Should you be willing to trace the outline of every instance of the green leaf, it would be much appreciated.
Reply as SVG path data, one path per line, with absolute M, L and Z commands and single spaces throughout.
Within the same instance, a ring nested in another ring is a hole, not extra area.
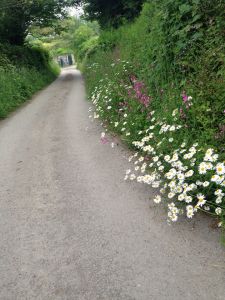
M 195 40 L 203 37 L 203 33 L 199 32 L 197 32 L 193 34 L 192 39 Z
M 184 5 L 179 6 L 179 11 L 180 9 L 181 14 L 185 14 L 191 11 L 192 8 L 193 7 L 187 4 L 182 4 Z
M 194 23 L 195 22 L 201 18 L 201 15 L 198 14 L 194 16 L 191 22 L 192 23 Z

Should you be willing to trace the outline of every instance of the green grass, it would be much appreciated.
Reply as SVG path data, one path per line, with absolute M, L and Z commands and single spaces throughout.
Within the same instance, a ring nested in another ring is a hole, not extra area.
M 103 31 L 100 37 L 98 46 L 85 61 L 84 70 L 89 96 L 104 78 L 115 86 L 112 97 L 113 102 L 128 96 L 123 86 L 130 84 L 130 76 L 135 75 L 139 81 L 144 81 L 147 92 L 152 98 L 149 110 L 155 110 L 157 116 L 162 116 L 169 120 L 172 112 L 176 108 L 185 110 L 187 131 L 187 139 L 198 139 L 201 144 L 216 147 L 221 153 L 225 153 L 225 102 L 224 98 L 225 92 L 225 41 L 223 31 L 223 11 L 224 5 L 218 0 L 212 5 L 210 1 L 203 5 L 200 1 L 190 1 L 190 5 L 183 5 L 183 1 L 179 0 L 174 1 L 164 0 L 159 3 L 149 2 L 145 4 L 140 17 L 133 23 L 125 25 L 116 30 Z M 184 92 L 193 98 L 193 105 L 189 110 L 185 109 L 181 94 Z M 136 128 L 145 127 L 148 122 L 144 121 Z M 123 61 L 127 62 L 127 72 L 124 72 L 124 65 Z
M 86 57 L 84 71 L 89 97 L 95 105 L 95 116 L 101 118 L 105 123 L 110 131 L 116 132 L 131 147 L 136 150 L 139 156 L 147 157 L 147 163 L 154 157 L 159 160 L 165 171 L 158 170 L 159 166 L 155 164 L 146 169 L 147 174 L 154 175 L 155 171 L 161 179 L 161 184 L 167 184 L 166 193 L 171 192 L 168 187 L 170 181 L 165 178 L 165 173 L 170 171 L 171 165 L 163 160 L 166 155 L 173 157 L 176 151 L 179 155 L 179 161 L 186 166 L 187 170 L 194 172 L 190 179 L 187 175 L 186 183 L 195 185 L 197 189 L 188 193 L 192 199 L 187 206 L 191 204 L 195 208 L 198 203 L 197 195 L 204 193 L 208 203 L 202 209 L 211 214 L 220 214 L 221 219 L 225 224 L 225 196 L 216 200 L 216 195 L 221 189 L 225 195 L 225 187 L 224 175 L 215 183 L 212 178 L 216 171 L 218 164 L 225 165 L 225 57 L 224 20 L 223 16 L 225 9 L 224 5 L 220 0 L 216 0 L 212 5 L 211 1 L 202 2 L 197 0 L 190 1 L 185 5 L 182 0 L 163 0 L 159 2 L 147 2 L 144 6 L 142 13 L 133 23 L 125 25 L 117 29 L 106 30 L 101 33 L 99 43 L 90 56 Z M 199 167 L 205 158 L 205 152 L 211 147 L 218 156 L 205 174 L 199 174 Z M 133 141 L 140 141 L 150 133 L 155 137 L 146 144 L 154 148 L 154 153 L 146 155 L 142 147 L 134 146 Z M 186 211 L 185 203 L 179 201 L 176 197 L 172 199 L 165 197 L 167 203 L 174 201 L 178 207 L 179 212 Z M 161 133 L 160 129 L 163 124 L 171 126 L 181 126 L 179 130 Z M 196 151 L 191 160 L 184 158 L 182 145 L 185 141 L 185 152 Z M 140 102 L 140 97 L 150 96 L 150 103 L 145 107 Z M 206 186 L 198 185 L 199 181 L 206 182 Z M 136 79 L 136 83 L 131 80 L 133 75 Z M 137 83 L 142 88 L 135 88 Z M 189 95 L 189 102 L 185 102 Z M 135 93 L 138 89 L 139 96 Z M 201 210 L 201 206 L 196 209 Z
M 59 67 L 53 62 L 52 62 L 46 53 L 40 50 L 34 49 L 28 49 L 24 47 L 15 47 L 6 45 L 8 46 L 1 46 L 0 59 L 0 118 L 4 118 L 26 101 L 36 92 L 50 83 L 56 78 L 59 73 Z

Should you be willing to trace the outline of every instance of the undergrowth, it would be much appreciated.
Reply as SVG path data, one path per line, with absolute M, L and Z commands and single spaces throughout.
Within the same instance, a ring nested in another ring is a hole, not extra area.
M 179 214 L 185 213 L 187 217 L 191 218 L 200 210 L 216 216 L 223 222 L 225 215 L 225 83 L 225 58 L 224 19 L 225 5 L 221 0 L 207 1 L 192 0 L 188 1 L 176 0 L 164 0 L 159 2 L 153 1 L 145 3 L 141 14 L 134 23 L 124 25 L 118 29 L 104 30 L 100 36 L 98 45 L 85 60 L 84 70 L 89 96 L 95 105 L 94 118 L 102 118 L 109 129 L 119 134 L 136 152 L 130 160 L 134 160 L 134 170 L 128 170 L 125 178 L 148 184 L 158 189 L 161 193 L 155 198 L 155 202 L 165 201 L 168 206 L 168 214 L 169 220 L 176 221 Z
M 1 44 L 0 47 L 0 118 L 4 118 L 7 117 L 9 113 L 13 111 L 32 96 L 37 91 L 41 89 L 54 80 L 59 73 L 59 69 L 51 59 L 46 51 L 42 49 L 17 46 L 6 45 Z

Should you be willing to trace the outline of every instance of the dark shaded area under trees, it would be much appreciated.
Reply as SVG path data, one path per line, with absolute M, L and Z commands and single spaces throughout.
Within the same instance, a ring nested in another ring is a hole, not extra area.
M 122 24 L 133 19 L 138 16 L 142 8 L 143 0 L 107 0 L 109 1 L 101 0 L 23 0 L 1 0 L 0 7 L 0 42 L 8 42 L 11 44 L 22 45 L 28 33 L 30 25 L 44 27 L 51 26 L 55 20 L 64 18 L 67 14 L 67 8 L 82 5 L 84 9 L 85 18 L 91 21 L 97 20 L 102 27 L 117 27 Z
M 109 1 L 101 0 L 85 0 L 81 2 L 83 5 L 86 18 L 92 21 L 97 20 L 102 27 L 107 27 L 111 26 L 116 27 L 127 21 L 131 21 L 132 20 L 139 15 L 144 1 L 142 0 L 107 0 Z
M 51 25 L 54 20 L 63 18 L 67 13 L 66 8 L 76 5 L 80 1 L 74 0 L 12 0 L 1 0 L 0 7 L 0 42 L 9 42 L 10 44 L 21 45 L 23 44 L 28 32 L 30 25 L 47 26 Z

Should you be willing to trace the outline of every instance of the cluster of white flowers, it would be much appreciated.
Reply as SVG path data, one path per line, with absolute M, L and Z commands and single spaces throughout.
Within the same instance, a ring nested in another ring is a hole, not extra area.
M 160 190 L 160 194 L 154 198 L 154 203 L 159 203 L 164 199 L 168 204 L 168 219 L 173 222 L 177 221 L 179 215 L 185 213 L 187 218 L 191 218 L 200 210 L 206 211 L 220 215 L 224 214 L 225 190 L 225 162 L 218 162 L 219 156 L 212 147 L 204 153 L 196 142 L 188 148 L 185 141 L 179 147 L 168 154 L 164 155 L 161 151 L 161 142 L 156 144 L 157 136 L 158 132 L 158 137 L 163 133 L 170 132 L 171 127 L 173 132 L 182 128 L 178 125 L 170 125 L 154 120 L 155 124 L 151 126 L 144 132 L 140 132 L 144 136 L 138 141 L 134 141 L 133 145 L 138 149 L 137 153 L 128 159 L 133 162 L 135 166 L 134 171 L 131 175 L 127 174 L 124 179 L 126 180 L 130 178 L 132 180 L 136 179 L 138 183 L 145 183 Z M 163 137 L 163 143 L 170 140 Z M 150 164 L 148 160 L 149 155 L 151 158 Z M 142 156 L 146 154 L 146 159 Z
M 182 131 L 183 127 L 179 122 L 179 110 L 175 108 L 169 121 L 164 118 L 157 118 L 154 111 L 151 112 L 150 126 L 146 129 L 133 133 L 131 127 L 136 125 L 135 121 L 131 120 L 128 109 L 125 104 L 130 98 L 115 102 L 114 85 L 107 77 L 100 82 L 97 88 L 93 91 L 91 100 L 95 107 L 95 111 L 90 109 L 93 119 L 101 118 L 113 127 L 115 131 L 120 133 L 124 139 L 129 139 L 130 143 L 134 137 L 141 136 L 136 140 L 131 143 L 138 151 L 129 158 L 129 162 L 133 162 L 134 165 L 133 170 L 127 170 L 124 179 L 134 181 L 145 184 L 157 189 L 159 193 L 154 199 L 154 203 L 166 202 L 168 207 L 168 220 L 174 222 L 178 220 L 179 215 L 185 214 L 187 218 L 191 219 L 199 210 L 220 216 L 225 216 L 225 162 L 220 160 L 218 153 L 212 148 L 204 150 L 196 143 L 191 144 L 182 139 Z M 123 71 L 127 73 L 128 62 L 121 62 L 123 65 Z M 120 89 L 130 89 L 129 85 L 121 84 Z M 103 142 L 106 136 L 102 136 Z M 115 69 L 115 64 L 111 66 Z M 181 139 L 183 141 L 178 144 Z

